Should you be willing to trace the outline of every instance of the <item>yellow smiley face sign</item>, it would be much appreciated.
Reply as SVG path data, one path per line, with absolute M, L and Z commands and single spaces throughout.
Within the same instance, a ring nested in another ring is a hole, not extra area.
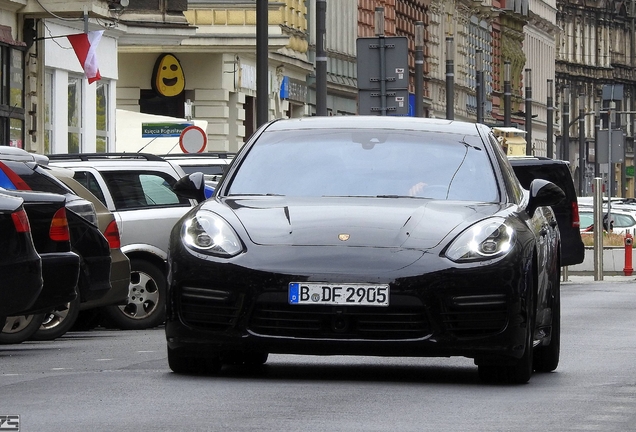
M 185 88 L 185 77 L 179 61 L 173 54 L 162 54 L 157 60 L 153 71 L 152 84 L 153 90 L 161 96 L 170 97 L 177 96 L 183 92 Z

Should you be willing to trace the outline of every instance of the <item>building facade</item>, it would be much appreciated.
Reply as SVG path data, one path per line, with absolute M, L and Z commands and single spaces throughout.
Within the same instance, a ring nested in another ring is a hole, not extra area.
M 608 173 L 612 172 L 614 178 L 612 196 L 634 197 L 634 118 L 636 91 L 636 61 L 635 32 L 636 6 L 634 0 L 585 2 L 573 0 L 558 0 L 557 5 L 557 24 L 562 30 L 556 36 L 556 86 L 560 106 L 569 105 L 569 116 L 572 120 L 568 129 L 568 146 L 561 145 L 557 156 L 571 161 L 576 182 L 582 186 L 582 195 L 591 193 L 592 178 L 603 175 L 608 190 Z M 607 113 L 602 112 L 612 107 L 612 128 L 620 128 L 626 134 L 622 163 L 599 163 L 595 149 L 596 129 L 608 129 Z M 603 91 L 609 88 L 621 89 L 620 95 L 609 96 Z M 578 122 L 579 114 L 584 112 L 584 123 Z M 581 135 L 580 128 L 584 129 Z

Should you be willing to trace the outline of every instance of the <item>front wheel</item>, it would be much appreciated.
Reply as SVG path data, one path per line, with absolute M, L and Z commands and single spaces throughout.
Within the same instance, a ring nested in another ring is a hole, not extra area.
M 139 259 L 130 259 L 131 275 L 129 289 L 128 302 L 124 305 L 112 305 L 101 308 L 107 324 L 123 330 L 138 330 L 156 327 L 165 321 L 166 276 L 158 267 L 147 261 Z
M 533 370 L 534 337 L 535 317 L 534 293 L 535 287 L 533 281 L 533 272 L 528 272 L 526 279 L 526 329 L 524 348 L 524 352 L 521 357 L 513 362 L 500 365 L 487 364 L 478 366 L 478 371 L 480 379 L 485 382 L 504 382 L 512 384 L 523 384 L 528 382 L 532 376 Z
M 170 368 L 174 373 L 185 374 L 216 374 L 221 370 L 222 364 L 219 358 L 214 356 L 202 357 L 204 356 L 195 356 L 172 349 L 168 347 L 167 351 L 168 363 Z
M 7 317 L 0 333 L 0 344 L 19 344 L 29 339 L 39 328 L 45 317 L 45 314 L 37 314 L 33 315 L 13 316 Z
M 553 372 L 558 366 L 560 358 L 560 282 L 560 275 L 557 271 L 553 281 L 553 295 L 551 308 L 552 312 L 552 319 L 550 335 L 550 345 L 538 347 L 535 351 L 534 366 L 536 372 Z

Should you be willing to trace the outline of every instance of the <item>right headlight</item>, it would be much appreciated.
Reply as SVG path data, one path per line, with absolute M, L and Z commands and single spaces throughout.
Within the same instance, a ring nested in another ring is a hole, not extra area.
M 226 220 L 212 212 L 204 210 L 198 210 L 196 214 L 191 218 L 187 219 L 182 226 L 182 241 L 188 248 L 201 253 L 225 257 L 230 257 L 235 256 L 243 251 L 243 246 L 238 236 Z
M 497 258 L 508 253 L 515 241 L 516 235 L 514 229 L 502 218 L 498 217 L 495 217 L 481 221 L 475 224 L 460 234 L 451 244 L 445 254 L 450 259 L 456 262 L 463 262 L 482 261 Z

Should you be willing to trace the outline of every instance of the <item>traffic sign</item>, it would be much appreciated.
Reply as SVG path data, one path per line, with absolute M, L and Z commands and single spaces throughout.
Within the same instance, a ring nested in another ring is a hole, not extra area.
M 201 153 L 205 150 L 207 143 L 207 135 L 203 129 L 197 126 L 193 125 L 185 128 L 181 133 L 179 139 L 179 143 L 181 150 L 185 153 Z

